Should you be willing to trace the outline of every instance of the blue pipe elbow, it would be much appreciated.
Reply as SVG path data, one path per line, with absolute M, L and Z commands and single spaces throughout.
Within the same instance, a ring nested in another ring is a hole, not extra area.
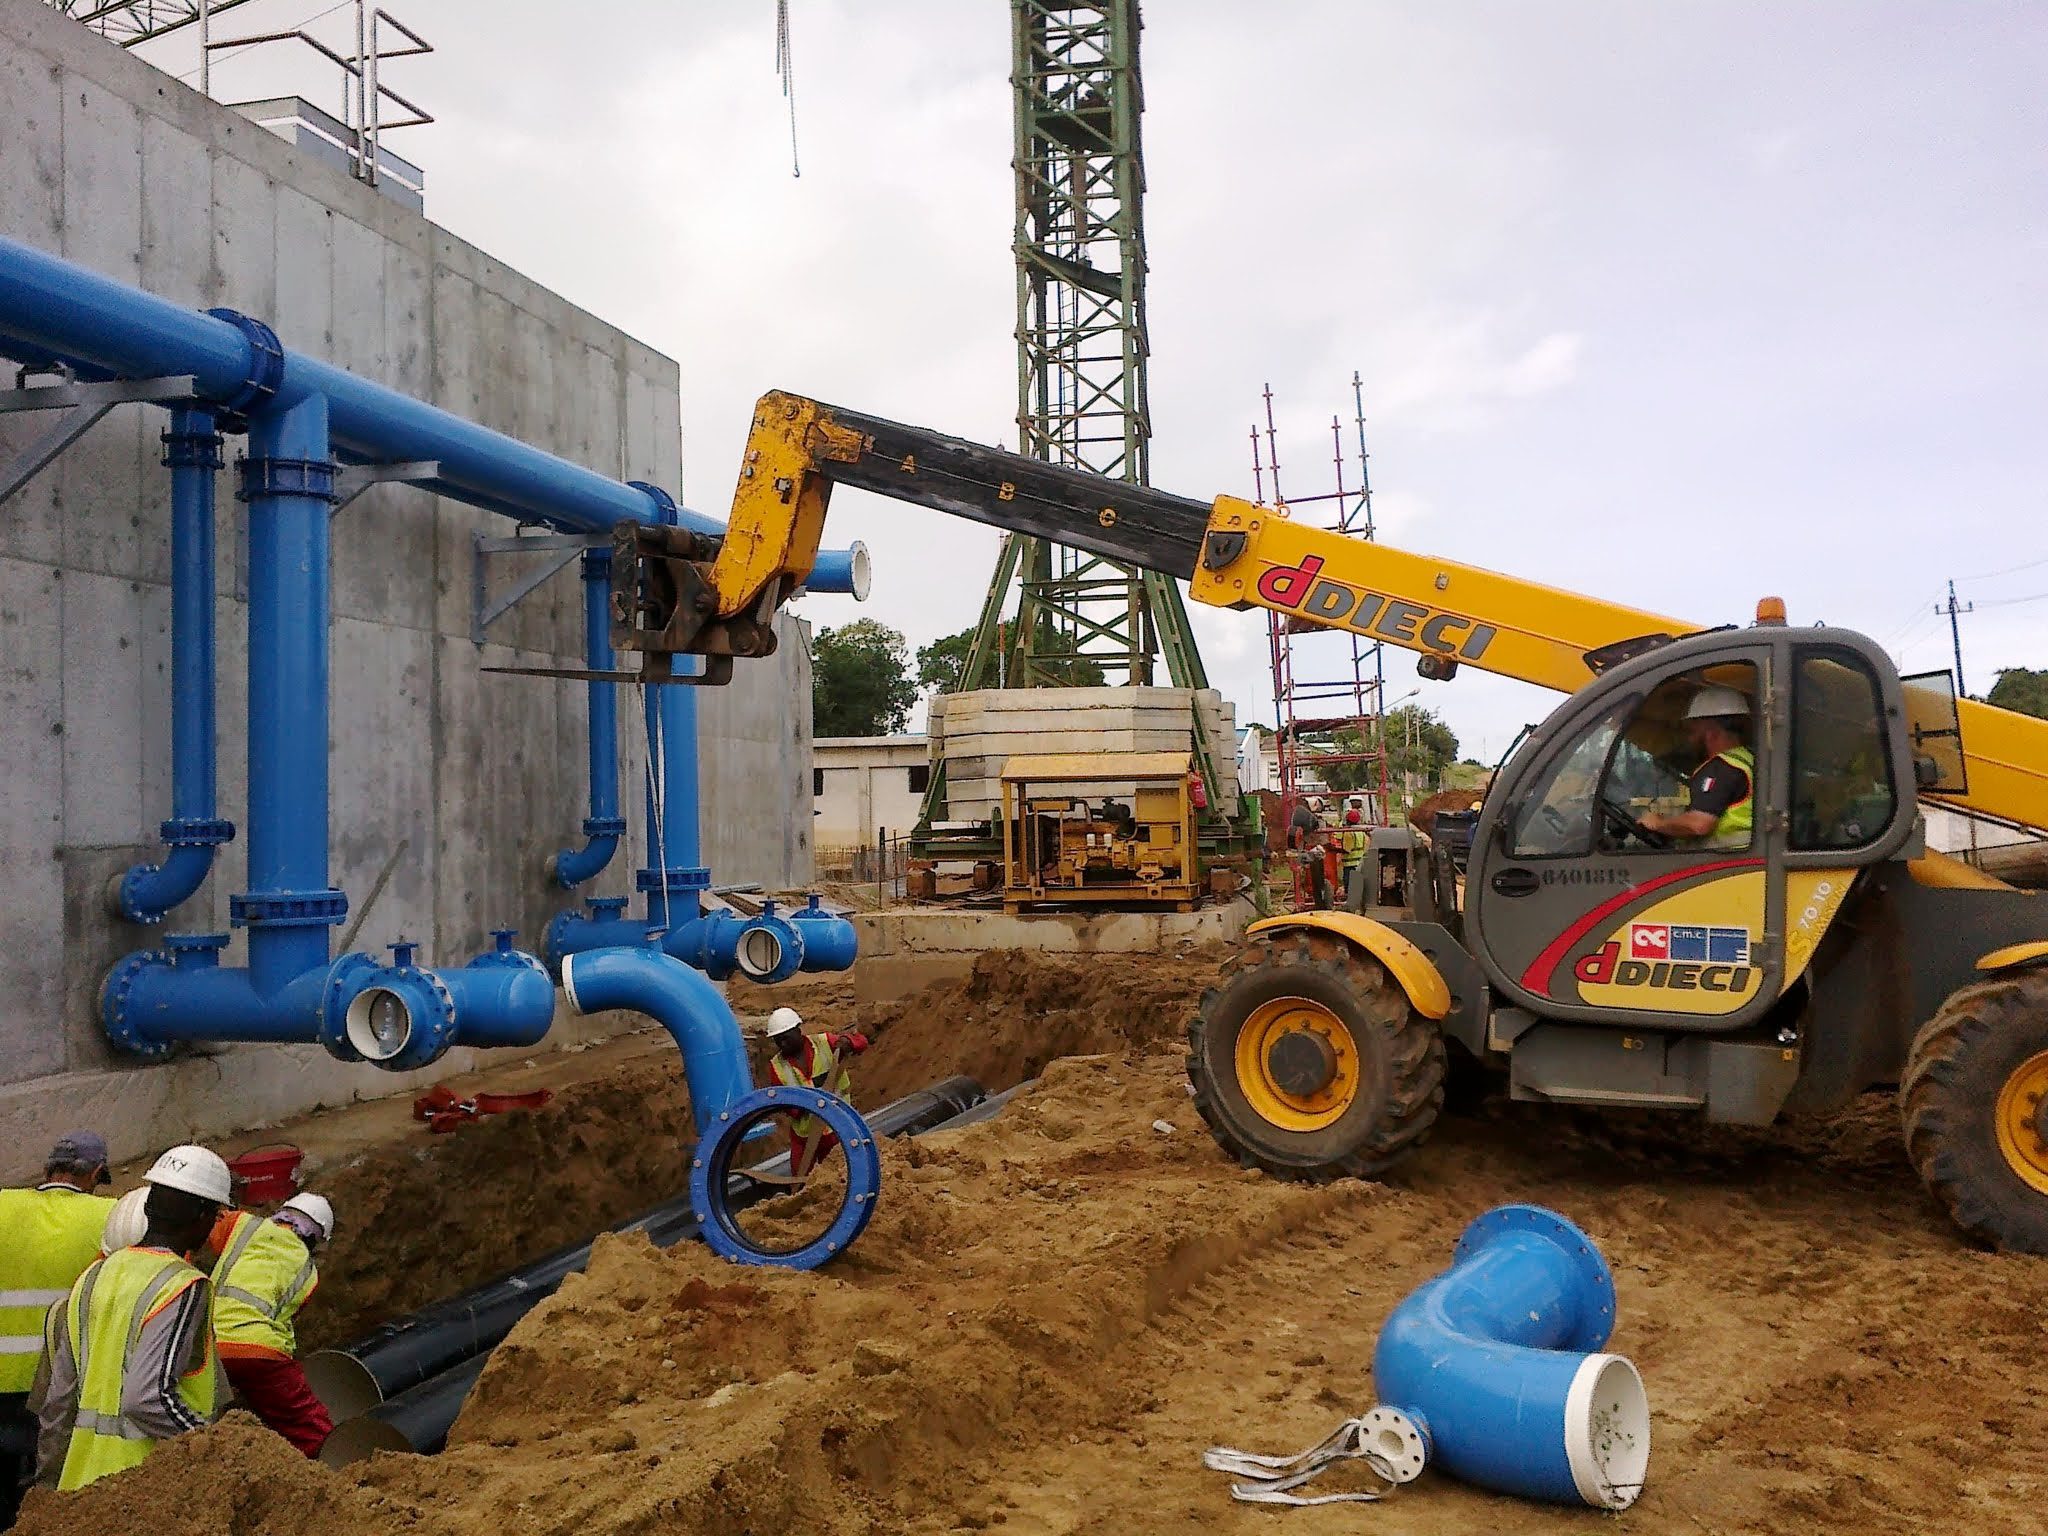
M 803 957 L 801 969 L 806 972 L 845 971 L 854 965 L 858 951 L 858 934 L 853 924 L 847 919 L 823 912 L 819 895 L 813 892 L 805 906 L 791 913 L 791 920 L 799 926 L 803 941 Z
M 614 1009 L 632 1010 L 652 1017 L 668 1031 L 680 1049 L 698 1136 L 709 1134 L 719 1117 L 752 1090 L 750 1063 L 738 1022 L 712 983 L 697 971 L 661 952 L 647 948 L 591 950 L 566 956 L 562 963 L 562 987 L 572 1009 L 580 1015 Z
M 136 864 L 114 878 L 109 892 L 114 908 L 125 921 L 151 925 L 198 892 L 211 872 L 217 846 L 233 839 L 233 824 L 223 821 L 183 821 L 175 819 L 164 822 L 158 830 L 169 851 L 161 864 Z
M 572 889 L 592 879 L 607 868 L 613 859 L 626 825 L 621 817 L 600 818 L 589 816 L 583 823 L 586 841 L 583 847 L 574 849 L 564 848 L 550 858 L 548 872 L 556 884 L 566 889 Z
M 845 550 L 819 551 L 803 586 L 810 592 L 852 596 L 858 601 L 865 601 L 871 589 L 872 574 L 870 557 L 864 543 L 857 541 Z
M 1499 1206 L 1474 1221 L 1459 1240 L 1450 1269 L 1416 1289 L 1389 1317 L 1379 1337 L 1372 1368 L 1380 1403 L 1412 1421 L 1415 1445 L 1457 1477 L 1483 1488 L 1534 1499 L 1616 1510 L 1632 1505 L 1641 1490 L 1649 1457 L 1650 1415 L 1641 1378 L 1626 1357 L 1600 1352 L 1612 1332 L 1616 1297 L 1608 1266 L 1588 1237 L 1562 1216 L 1532 1205 Z

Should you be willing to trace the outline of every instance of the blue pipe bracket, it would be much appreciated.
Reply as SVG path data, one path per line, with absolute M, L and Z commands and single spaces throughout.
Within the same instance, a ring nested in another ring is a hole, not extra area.
M 1603 1352 L 1616 1318 L 1611 1270 L 1589 1237 L 1564 1217 L 1541 1207 L 1508 1204 L 1476 1218 L 1459 1238 L 1451 1268 L 1419 1287 L 1392 1312 L 1379 1335 L 1372 1369 L 1380 1403 L 1371 1420 L 1375 1440 L 1396 1481 L 1409 1481 L 1428 1460 L 1475 1486 L 1533 1499 L 1620 1511 L 1635 1503 L 1644 1483 L 1650 1451 L 1650 1412 L 1640 1375 L 1627 1357 Z
M 880 1158 L 874 1135 L 863 1118 L 844 1100 L 820 1089 L 777 1087 L 754 1091 L 719 1113 L 715 1130 L 701 1139 L 692 1160 L 689 1197 L 704 1243 L 729 1263 L 812 1270 L 845 1252 L 866 1228 L 873 1214 L 881 1183 Z M 787 1120 L 800 1114 L 820 1118 L 838 1141 L 846 1162 L 846 1183 L 833 1220 L 814 1237 L 790 1249 L 769 1248 L 753 1240 L 739 1225 L 732 1200 L 733 1164 L 743 1144 L 771 1122 Z

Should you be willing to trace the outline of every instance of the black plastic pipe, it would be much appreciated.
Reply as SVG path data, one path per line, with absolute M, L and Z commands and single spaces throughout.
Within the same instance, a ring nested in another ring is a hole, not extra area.
M 343 1349 L 316 1352 L 305 1361 L 308 1382 L 339 1424 L 377 1408 L 489 1352 L 535 1304 L 558 1289 L 563 1279 L 586 1266 L 594 1239 L 559 1249 L 489 1282 L 387 1324 Z M 956 1075 L 884 1106 L 864 1118 L 879 1137 L 912 1134 L 938 1127 L 982 1101 L 983 1089 L 971 1079 Z M 657 1247 L 668 1247 L 695 1234 L 697 1225 L 687 1196 L 682 1194 L 608 1230 L 619 1233 L 644 1231 Z M 744 1206 L 776 1193 L 778 1188 L 735 1175 L 729 1196 L 732 1205 Z M 787 1154 L 760 1165 L 757 1171 L 774 1174 L 787 1168 Z

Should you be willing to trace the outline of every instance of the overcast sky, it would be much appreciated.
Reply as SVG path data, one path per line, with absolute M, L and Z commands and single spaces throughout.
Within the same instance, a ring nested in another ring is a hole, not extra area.
M 1363 373 L 1381 525 L 1388 540 L 1708 624 L 1747 619 L 1759 594 L 1782 593 L 1794 618 L 1863 628 L 1917 669 L 1947 665 L 1948 627 L 1932 610 L 1950 577 L 1978 610 L 1961 620 L 1968 684 L 1982 692 L 2000 665 L 2048 665 L 2048 11 L 2039 3 L 1739 3 L 1150 0 L 1143 41 L 1155 484 L 1197 498 L 1251 490 L 1247 435 L 1269 380 L 1279 400 L 1287 491 L 1327 489 L 1330 414 L 1349 416 L 1352 370 Z M 967 436 L 1015 445 L 1008 8 L 997 0 L 793 0 L 799 179 L 774 66 L 770 0 L 392 0 L 440 51 L 387 66 L 387 79 L 440 119 L 387 141 L 428 170 L 428 216 L 681 361 L 686 498 L 701 511 L 723 511 L 753 398 L 776 386 Z M 922 643 L 974 619 L 996 539 L 975 526 L 842 491 L 827 542 L 864 538 L 877 559 L 870 613 Z M 1470 672 L 1420 693 L 1488 761 L 1550 696 Z M 1195 623 L 1211 676 L 1250 718 L 1271 718 L 1264 617 L 1200 610 Z M 329 106 L 336 88 L 270 49 L 220 64 L 214 94 L 232 100 L 300 86 Z M 303 21 L 323 0 L 257 0 L 218 22 L 219 36 Z M 146 50 L 174 73 L 191 67 L 195 44 L 173 37 Z M 809 598 L 804 609 L 822 625 L 859 616 L 851 600 Z M 1389 652 L 1390 699 L 1418 685 L 1407 653 Z M 312 23 L 340 40 L 353 7 Z

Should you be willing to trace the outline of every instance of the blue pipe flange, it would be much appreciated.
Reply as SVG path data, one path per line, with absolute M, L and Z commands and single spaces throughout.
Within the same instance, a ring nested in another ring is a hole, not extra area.
M 104 1031 L 111 1044 L 145 1061 L 160 1061 L 171 1055 L 173 1043 L 146 1038 L 136 1028 L 129 1004 L 135 981 L 142 974 L 154 968 L 169 968 L 173 963 L 170 954 L 160 951 L 138 951 L 126 955 L 111 967 L 101 987 L 100 1009 Z
M 285 357 L 281 342 L 273 330 L 261 321 L 230 308 L 212 308 L 205 312 L 211 317 L 227 322 L 242 333 L 250 348 L 246 377 L 237 391 L 221 402 L 216 414 L 216 422 L 221 431 L 234 434 L 246 433 L 250 415 L 275 396 L 283 380 Z
M 880 1158 L 873 1133 L 858 1112 L 843 1099 L 821 1090 L 777 1086 L 753 1092 L 719 1113 L 713 1134 L 699 1142 L 692 1160 L 690 1191 L 692 1208 L 707 1247 L 731 1263 L 813 1270 L 846 1251 L 865 1229 L 873 1214 L 881 1181 Z M 735 1156 L 756 1129 L 795 1113 L 820 1118 L 837 1139 L 845 1158 L 847 1176 L 839 1210 L 823 1233 L 791 1250 L 778 1250 L 757 1244 L 740 1228 L 727 1198 Z
M 411 1071 L 430 1064 L 444 1054 L 454 1042 L 457 1018 L 453 995 L 438 974 L 411 964 L 413 945 L 395 944 L 392 965 L 352 967 L 344 985 L 327 988 L 322 1031 L 323 1043 L 338 1031 L 354 1057 L 389 1071 Z
M 364 1059 L 349 1041 L 347 1029 L 347 1003 L 368 985 L 369 978 L 382 969 L 378 962 L 362 952 L 350 952 L 339 957 L 330 967 L 323 991 L 317 1033 L 318 1043 L 335 1059 L 354 1065 Z
M 660 487 L 644 481 L 628 481 L 628 486 L 644 494 L 654 507 L 658 524 L 668 526 L 681 526 L 680 511 L 672 496 Z

